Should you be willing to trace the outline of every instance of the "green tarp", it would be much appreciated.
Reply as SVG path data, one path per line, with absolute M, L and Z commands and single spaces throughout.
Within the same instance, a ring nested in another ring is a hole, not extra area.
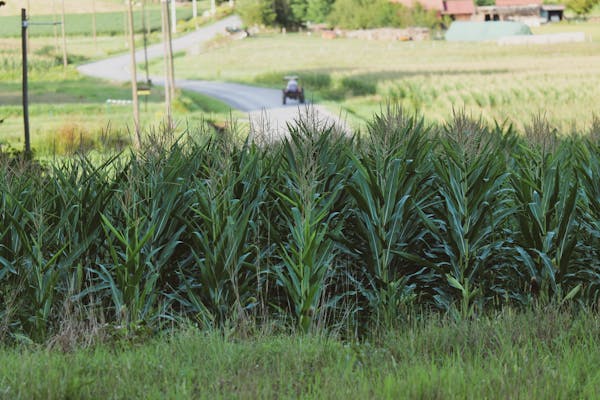
M 452 23 L 445 36 L 447 41 L 493 41 L 503 37 L 519 35 L 531 35 L 532 33 L 528 26 L 520 22 L 498 21 L 474 22 L 464 22 L 458 21 Z

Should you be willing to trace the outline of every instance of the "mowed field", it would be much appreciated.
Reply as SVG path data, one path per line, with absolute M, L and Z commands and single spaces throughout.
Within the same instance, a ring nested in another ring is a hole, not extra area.
M 535 29 L 536 33 L 564 31 L 585 31 L 591 41 L 586 43 L 545 46 L 501 46 L 494 43 L 451 43 L 443 41 L 408 42 L 367 41 L 355 39 L 328 40 L 304 34 L 270 35 L 259 35 L 250 39 L 222 44 L 198 54 L 182 56 L 175 61 L 178 77 L 205 79 L 232 80 L 277 87 L 281 86 L 283 75 L 298 74 L 313 98 L 328 103 L 334 108 L 341 106 L 349 115 L 350 120 L 361 121 L 368 119 L 386 102 L 393 102 L 423 113 L 428 119 L 439 120 L 447 118 L 456 109 L 464 108 L 476 116 L 481 115 L 487 120 L 508 120 L 520 125 L 530 120 L 533 115 L 544 114 L 551 122 L 564 126 L 571 126 L 574 121 L 581 125 L 591 120 L 592 114 L 600 111 L 597 101 L 600 94 L 600 29 L 596 23 L 552 25 Z

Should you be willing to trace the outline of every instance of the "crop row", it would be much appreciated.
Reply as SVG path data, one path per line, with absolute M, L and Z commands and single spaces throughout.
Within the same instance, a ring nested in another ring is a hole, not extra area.
M 412 309 L 437 309 L 461 318 L 504 305 L 526 307 L 535 301 L 574 301 L 595 306 L 600 294 L 600 125 L 596 123 L 587 136 L 560 137 L 540 118 L 519 136 L 510 126 L 489 126 L 458 113 L 444 125 L 426 125 L 421 118 L 392 108 L 373 118 L 365 137 L 349 137 L 305 120 L 290 128 L 289 140 L 257 146 L 250 139 L 239 144 L 228 134 L 209 135 L 193 133 L 172 141 L 167 134 L 152 137 L 141 152 L 133 151 L 96 163 L 81 155 L 45 166 L 3 156 L 0 189 L 0 334 L 7 338 L 22 334 L 40 341 L 57 332 L 70 319 L 86 322 L 95 319 L 126 327 L 145 325 L 157 328 L 174 321 L 191 320 L 204 327 L 268 319 L 288 322 L 303 331 L 342 326 L 352 331 L 397 324 Z

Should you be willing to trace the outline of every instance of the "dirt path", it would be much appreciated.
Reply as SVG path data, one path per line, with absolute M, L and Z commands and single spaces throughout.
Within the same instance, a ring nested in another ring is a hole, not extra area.
M 198 92 L 219 99 L 234 109 L 248 112 L 248 119 L 252 125 L 255 133 L 275 138 L 285 133 L 287 129 L 287 124 L 292 123 L 300 117 L 309 117 L 320 125 L 335 123 L 346 130 L 344 122 L 321 106 L 313 104 L 305 105 L 298 104 L 294 101 L 289 101 L 287 105 L 282 105 L 281 90 L 271 89 L 233 83 L 192 80 L 176 80 L 176 86 L 182 89 Z M 85 75 L 120 82 L 129 81 L 130 77 L 129 69 L 130 57 L 127 53 L 77 67 L 79 72 Z M 225 28 L 229 26 L 241 26 L 241 20 L 236 16 L 231 16 L 179 38 L 173 40 L 173 51 L 177 52 L 201 45 L 214 38 L 217 34 L 225 32 Z M 162 58 L 163 54 L 163 44 L 148 46 L 148 59 Z M 164 81 L 163 77 L 152 76 L 152 82 L 159 85 L 163 85 Z M 143 62 L 144 57 L 143 50 L 136 52 L 137 63 Z

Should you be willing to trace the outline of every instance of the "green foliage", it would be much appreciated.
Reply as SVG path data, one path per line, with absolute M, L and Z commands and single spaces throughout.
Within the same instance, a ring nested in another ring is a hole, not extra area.
M 236 6 L 241 18 L 245 24 L 250 26 L 255 25 L 261 25 L 270 26 L 275 23 L 277 16 L 272 1 L 268 0 L 239 0 L 237 6 Z
M 330 15 L 328 19 L 333 25 L 349 29 L 363 29 L 390 26 L 399 26 L 398 11 L 401 7 L 386 0 L 337 0 L 334 4 Z
M 325 22 L 327 17 L 331 11 L 335 0 L 308 0 L 307 3 L 306 16 L 306 20 L 311 22 L 320 23 Z
M 14 154 L 0 156 L 0 296 L 0 335 L 5 338 L 41 342 L 64 332 L 66 326 L 108 323 L 127 338 L 144 331 L 162 328 L 167 321 L 192 321 L 203 327 L 250 326 L 256 321 L 275 319 L 291 323 L 301 332 L 339 329 L 361 335 L 373 327 L 387 328 L 401 325 L 417 309 L 441 310 L 460 322 L 504 306 L 527 307 L 534 303 L 562 307 L 571 302 L 596 306 L 600 293 L 600 152 L 597 121 L 587 137 L 562 137 L 542 118 L 536 117 L 520 137 L 511 126 L 488 125 L 459 112 L 445 125 L 427 125 L 422 118 L 391 106 L 374 117 L 364 137 L 350 138 L 308 116 L 289 127 L 289 139 L 257 146 L 250 139 L 241 144 L 229 130 L 210 136 L 186 135 L 174 140 L 167 131 L 151 135 L 145 148 L 94 162 L 82 154 L 43 165 Z M 530 288 L 532 278 L 540 284 L 540 290 Z
M 578 15 L 586 15 L 590 13 L 590 11 L 600 2 L 597 0 L 568 0 L 566 3 L 567 8 L 574 12 Z

